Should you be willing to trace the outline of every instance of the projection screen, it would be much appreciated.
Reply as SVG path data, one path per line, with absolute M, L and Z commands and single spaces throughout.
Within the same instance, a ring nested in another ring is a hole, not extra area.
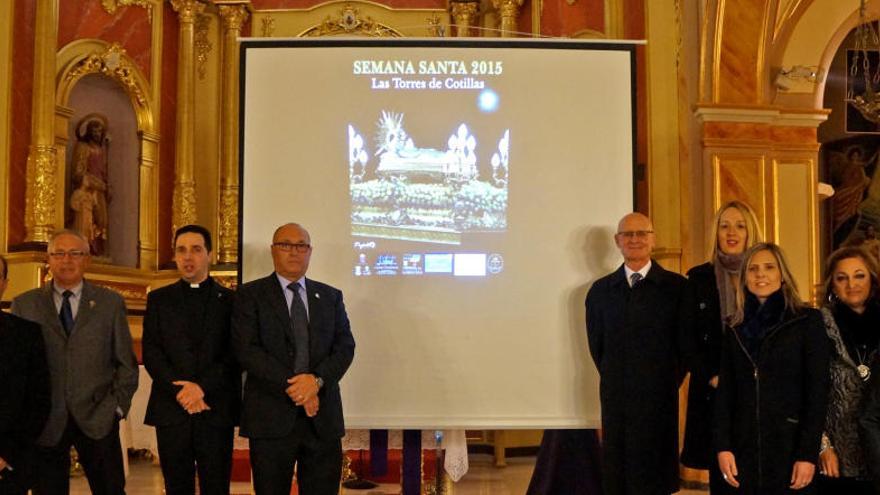
M 313 250 L 308 276 L 342 289 L 357 345 L 354 362 L 341 384 L 347 428 L 593 428 L 599 424 L 598 377 L 587 348 L 583 300 L 590 283 L 620 265 L 612 236 L 619 218 L 634 208 L 634 45 L 615 43 L 449 40 L 243 40 L 241 49 L 240 152 L 240 282 L 268 276 L 273 269 L 269 246 L 274 228 L 286 222 L 298 222 L 310 231 Z

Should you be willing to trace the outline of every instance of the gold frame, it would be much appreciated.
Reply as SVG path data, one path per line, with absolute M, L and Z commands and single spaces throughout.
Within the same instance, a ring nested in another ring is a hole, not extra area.
M 64 158 L 69 138 L 68 134 L 69 120 L 72 112 L 67 105 L 73 88 L 84 75 L 100 73 L 117 81 L 130 98 L 136 118 L 140 146 L 139 163 L 139 190 L 138 267 L 143 270 L 158 270 L 159 139 L 157 103 L 154 98 L 151 86 L 138 67 L 119 45 L 93 39 L 80 39 L 67 45 L 57 53 L 56 106 L 55 144 L 58 156 L 58 178 L 66 177 L 66 165 Z M 56 221 L 59 226 L 64 224 L 65 185 L 63 180 L 57 180 L 59 192 L 56 196 Z

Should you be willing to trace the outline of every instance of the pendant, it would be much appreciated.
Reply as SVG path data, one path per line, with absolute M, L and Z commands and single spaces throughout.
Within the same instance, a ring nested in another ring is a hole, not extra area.
M 869 367 L 865 364 L 861 364 L 857 366 L 857 370 L 859 375 L 862 379 L 863 381 L 867 381 L 871 375 L 871 371 Z

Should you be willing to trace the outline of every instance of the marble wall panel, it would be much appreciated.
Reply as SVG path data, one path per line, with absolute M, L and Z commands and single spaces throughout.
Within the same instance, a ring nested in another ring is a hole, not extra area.
M 110 14 L 101 6 L 101 0 L 63 0 L 59 4 L 58 49 L 77 39 L 100 39 L 111 43 L 116 42 L 122 46 L 149 80 L 150 75 L 151 53 L 151 35 L 152 29 L 149 17 L 149 12 L 146 8 L 135 6 L 119 6 L 114 14 Z
M 736 199 L 746 202 L 752 207 L 765 234 L 769 233 L 767 229 L 767 210 L 765 206 L 766 190 L 766 172 L 765 157 L 761 155 L 719 154 L 713 157 L 714 171 L 714 191 L 713 212 L 725 202 Z
M 35 2 L 31 0 L 17 0 L 14 9 L 14 18 L 12 70 L 10 154 L 8 194 L 8 245 L 12 246 L 22 243 L 25 237 L 24 215 L 25 210 L 26 167 L 30 138 L 34 51 Z
M 160 265 L 171 262 L 172 257 L 171 232 L 172 198 L 174 179 L 176 131 L 177 76 L 178 36 L 179 25 L 177 15 L 171 7 L 169 2 L 164 4 L 162 55 L 161 100 L 160 132 L 159 179 L 158 257 Z
M 764 24 L 765 0 L 746 0 L 722 1 L 723 9 L 722 28 L 720 34 L 720 60 L 718 61 L 716 86 L 718 91 L 715 101 L 726 103 L 757 103 L 759 99 L 759 82 L 758 78 L 759 54 L 763 49 L 761 43 Z

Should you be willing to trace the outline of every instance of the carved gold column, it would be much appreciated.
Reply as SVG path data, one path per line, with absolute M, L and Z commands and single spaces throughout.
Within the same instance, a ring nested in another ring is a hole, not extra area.
M 59 174 L 56 148 L 54 144 L 55 74 L 55 51 L 57 43 L 58 0 L 36 0 L 36 14 L 32 108 L 31 142 L 27 161 L 25 202 L 25 212 L 26 242 L 47 242 L 56 225 L 56 204 L 57 192 Z
M 456 37 L 466 37 L 471 35 L 470 31 L 472 25 L 476 24 L 479 7 L 479 2 L 462 1 L 451 3 L 451 11 L 456 27 Z
M 525 0 L 492 0 L 494 7 L 500 12 L 501 22 L 502 37 L 514 37 L 515 33 L 518 29 L 517 22 L 520 8 Z
M 218 263 L 236 263 L 238 259 L 238 201 L 239 193 L 238 170 L 238 95 L 239 91 L 238 78 L 239 55 L 237 38 L 248 15 L 247 7 L 243 5 L 220 5 L 219 11 L 223 24 L 221 81 L 222 105 L 220 110 L 221 128 L 219 212 L 219 234 Z
M 196 16 L 204 9 L 204 4 L 194 0 L 171 0 L 172 7 L 178 13 L 179 21 L 177 105 L 176 126 L 175 178 L 172 208 L 172 229 L 196 222 L 196 194 L 194 174 L 195 98 L 194 88 L 195 76 L 195 63 L 194 44 Z

